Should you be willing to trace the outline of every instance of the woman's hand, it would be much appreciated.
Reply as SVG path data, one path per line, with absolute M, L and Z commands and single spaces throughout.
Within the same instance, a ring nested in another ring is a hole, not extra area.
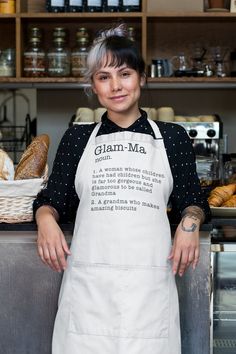
M 54 270 L 60 272 L 66 268 L 67 264 L 65 255 L 69 255 L 71 254 L 64 236 L 57 222 L 58 216 L 55 212 L 55 210 L 48 206 L 42 206 L 37 210 L 36 215 L 36 219 L 38 227 L 38 235 L 37 239 L 38 251 L 39 256 L 44 264 L 48 265 Z
M 204 215 L 201 209 L 197 207 L 187 207 L 184 212 L 182 219 L 176 230 L 173 244 L 170 256 L 167 258 L 173 261 L 172 269 L 174 274 L 178 273 L 181 277 L 191 264 L 194 270 L 198 263 L 200 254 L 199 235 L 199 229 L 200 225 L 204 218 Z

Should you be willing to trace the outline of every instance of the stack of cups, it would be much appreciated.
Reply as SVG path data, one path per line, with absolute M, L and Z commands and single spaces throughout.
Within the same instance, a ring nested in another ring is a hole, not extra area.
M 161 107 L 157 109 L 157 120 L 162 121 L 169 122 L 173 122 L 175 116 L 174 111 L 172 107 Z

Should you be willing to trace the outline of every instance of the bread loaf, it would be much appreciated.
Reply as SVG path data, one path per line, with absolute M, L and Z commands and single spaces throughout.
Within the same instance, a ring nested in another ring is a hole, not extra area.
M 45 133 L 34 138 L 31 143 L 24 152 L 16 168 L 15 173 L 15 180 L 23 179 L 38 178 L 42 177 L 47 161 L 48 152 L 50 140 L 49 142 L 49 136 Z
M 222 207 L 236 207 L 236 194 L 234 195 L 227 200 L 227 201 L 222 204 Z
M 220 206 L 230 198 L 236 191 L 236 184 L 229 184 L 227 185 L 226 185 L 214 188 L 211 192 L 209 196 L 208 201 L 209 205 L 214 207 L 218 207 Z
M 0 180 L 13 180 L 14 178 L 14 166 L 13 162 L 6 152 L 4 150 L 0 149 Z

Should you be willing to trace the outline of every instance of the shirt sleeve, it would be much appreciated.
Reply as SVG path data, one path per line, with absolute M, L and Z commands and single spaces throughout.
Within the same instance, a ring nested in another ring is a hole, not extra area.
M 170 198 L 170 202 L 172 210 L 172 214 L 177 216 L 178 220 L 181 216 L 181 214 L 184 209 L 189 206 L 199 206 L 204 212 L 206 221 L 210 219 L 210 209 L 207 200 L 207 198 L 202 189 L 199 180 L 196 169 L 196 162 L 194 149 L 190 138 L 184 128 L 179 125 L 170 123 L 166 123 L 166 127 L 162 132 L 171 169 L 173 178 L 173 190 Z
M 39 193 L 33 204 L 33 209 L 34 215 L 39 207 L 43 205 L 49 205 L 56 209 L 60 218 L 60 222 L 74 221 L 79 202 L 74 183 L 77 167 L 91 133 L 95 125 L 74 125 L 67 130 L 63 136 L 58 147 L 51 174 L 48 181 L 46 188 Z

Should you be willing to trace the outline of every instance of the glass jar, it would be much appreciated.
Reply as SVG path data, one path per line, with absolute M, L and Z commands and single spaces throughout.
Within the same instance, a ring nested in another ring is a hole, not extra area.
M 77 44 L 75 48 L 72 50 L 71 57 L 71 66 L 72 76 L 77 77 L 83 77 L 85 73 L 86 69 L 86 64 L 88 53 L 88 38 L 86 37 L 79 37 L 77 40 Z
M 86 0 L 86 11 L 89 12 L 101 12 L 103 9 L 102 0 Z
M 64 12 L 65 10 L 65 0 L 46 0 L 46 10 L 49 12 L 56 12 L 56 13 L 60 12 Z
M 211 189 L 219 185 L 220 183 L 220 171 L 219 160 L 214 156 L 201 156 L 197 155 L 196 158 L 196 166 L 197 172 L 201 185 L 201 187 L 207 189 Z
M 66 0 L 65 4 L 66 10 L 66 12 L 83 12 L 84 10 L 84 0 Z
M 7 48 L 9 49 L 2 50 L 0 53 L 0 77 L 14 77 L 15 75 L 15 50 L 12 48 Z
M 109 12 L 116 12 L 120 11 L 120 0 L 104 0 L 104 4 L 103 7 L 104 11 Z
M 76 38 L 77 40 L 82 37 L 86 37 L 88 40 L 89 36 L 88 31 L 85 27 L 80 27 L 79 29 L 78 27 L 76 34 Z
M 29 30 L 29 38 L 40 38 L 41 40 L 42 36 L 42 29 L 38 27 L 31 27 Z
M 53 48 L 49 49 L 47 57 L 48 57 L 48 75 L 52 77 L 66 77 L 70 75 L 70 51 L 66 46 L 66 44 L 64 38 L 55 38 L 53 41 Z
M 122 3 L 121 8 L 122 6 L 122 11 L 125 12 L 140 12 L 141 10 L 141 0 L 121 0 Z
M 53 30 L 53 40 L 57 38 L 64 38 L 62 39 L 66 40 L 67 34 L 67 30 L 63 27 L 55 27 Z
M 24 76 L 27 77 L 44 77 L 46 72 L 46 54 L 44 50 L 41 46 L 41 42 L 40 38 L 36 37 L 32 37 L 29 41 L 29 44 L 24 53 Z
M 135 41 L 135 28 L 131 26 L 129 26 L 127 30 L 127 36 L 131 41 Z
M 236 154 L 234 153 L 230 153 L 232 154 L 228 154 L 227 159 L 227 160 L 224 164 L 224 184 L 227 184 L 236 183 Z

